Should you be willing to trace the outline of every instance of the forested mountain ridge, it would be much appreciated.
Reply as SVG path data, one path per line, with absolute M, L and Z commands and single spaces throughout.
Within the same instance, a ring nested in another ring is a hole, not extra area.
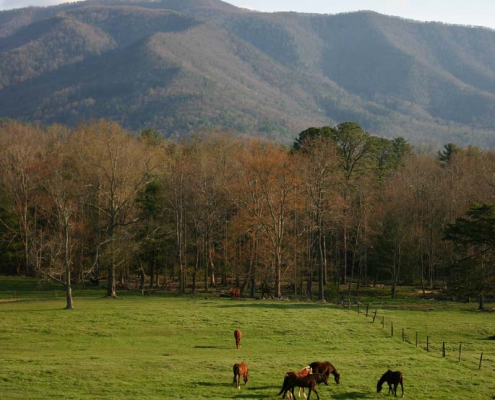
M 387 137 L 403 136 L 412 143 L 438 146 L 451 142 L 491 147 L 495 144 L 495 31 L 489 29 L 418 22 L 366 12 L 331 15 L 250 12 L 217 0 L 114 1 L 110 0 L 74 3 L 45 8 L 30 8 L 0 12 L 0 116 L 47 123 L 60 122 L 72 125 L 83 119 L 103 117 L 117 121 L 134 130 L 152 127 L 169 137 L 179 137 L 194 130 L 220 128 L 290 143 L 298 133 L 310 126 L 335 125 L 343 121 L 358 121 L 368 132 Z

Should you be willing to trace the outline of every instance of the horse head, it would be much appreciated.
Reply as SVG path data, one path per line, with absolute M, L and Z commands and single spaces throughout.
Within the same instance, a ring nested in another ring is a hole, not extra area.
M 301 376 L 305 376 L 313 374 L 312 373 L 312 368 L 310 366 L 306 366 L 299 371 L 299 375 Z
M 334 377 L 336 383 L 339 384 L 340 384 L 340 373 L 335 372 Z
M 377 392 L 379 393 L 382 389 L 382 387 L 384 382 L 387 381 L 388 376 L 393 372 L 389 369 L 386 373 L 384 373 L 377 383 Z

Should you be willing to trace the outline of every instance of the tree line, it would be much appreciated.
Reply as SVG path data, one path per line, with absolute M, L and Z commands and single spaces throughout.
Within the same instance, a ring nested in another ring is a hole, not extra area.
M 457 299 L 478 298 L 482 309 L 484 296 L 493 294 L 494 270 L 493 253 L 495 152 L 474 147 L 461 148 L 449 143 L 435 155 L 416 152 L 404 138 L 386 139 L 369 134 L 356 122 L 346 122 L 333 127 L 310 128 L 300 133 L 290 148 L 267 140 L 237 137 L 224 131 L 194 135 L 186 140 L 174 141 L 161 138 L 152 128 L 132 135 L 116 123 L 103 120 L 85 123 L 71 128 L 62 125 L 36 126 L 8 120 L 0 122 L 0 273 L 46 277 L 66 286 L 68 309 L 73 307 L 71 289 L 73 284 L 105 284 L 108 296 L 116 297 L 118 288 L 136 283 L 141 288 L 169 287 L 181 294 L 230 285 L 253 297 L 259 289 L 270 288 L 276 297 L 287 291 L 321 300 L 334 300 L 343 284 L 350 291 L 383 280 L 391 282 L 393 298 L 399 284 L 418 284 L 424 291 L 437 285 L 446 286 Z

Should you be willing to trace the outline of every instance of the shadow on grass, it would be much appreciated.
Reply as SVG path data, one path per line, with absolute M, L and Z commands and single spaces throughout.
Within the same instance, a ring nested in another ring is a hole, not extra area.
M 197 385 L 201 386 L 210 387 L 227 386 L 233 386 L 233 384 L 232 383 L 226 384 L 228 383 L 217 384 L 219 383 L 209 382 L 197 382 Z
M 273 398 L 275 394 L 260 394 L 259 391 L 266 390 L 273 390 L 276 394 L 279 389 L 275 386 L 261 386 L 251 387 L 245 386 L 241 383 L 241 389 L 236 389 L 232 383 L 224 383 L 220 384 L 211 382 L 197 382 L 197 386 L 210 387 L 220 387 L 218 386 L 226 387 L 230 387 L 235 390 L 237 394 L 232 396 L 232 398 L 241 399 L 252 399 Z M 252 393 L 254 391 L 257 393 Z
M 241 389 L 236 396 L 232 396 L 232 398 L 241 399 L 252 399 L 273 398 L 275 394 L 269 394 L 251 393 L 249 392 L 255 391 L 266 390 L 270 389 L 278 392 L 278 388 L 277 390 L 274 386 L 265 386 L 251 387 L 247 388 L 243 393 L 243 389 L 241 385 Z
M 334 309 L 339 308 L 331 303 L 299 303 L 295 304 L 290 302 L 281 301 L 271 303 L 267 302 L 259 303 L 246 302 L 237 304 L 219 305 L 216 307 L 221 308 L 245 308 L 268 309 L 272 309 L 277 308 L 283 306 L 286 310 L 286 308 L 299 309 L 307 309 L 324 308 L 328 309 L 330 308 Z
M 332 397 L 334 399 L 358 399 L 373 398 L 374 396 L 369 393 L 355 392 L 349 392 L 351 393 L 337 394 L 333 394 Z
M 257 390 L 255 391 L 264 390 L 270 390 L 277 391 L 278 393 L 279 389 L 278 386 L 249 386 L 249 382 L 247 387 L 242 382 L 241 385 L 241 390 L 243 389 L 249 391 Z M 235 388 L 232 382 L 227 383 L 227 382 L 219 384 L 218 383 L 201 381 L 202 382 L 197 382 L 197 385 L 201 386 L 210 387 L 216 387 L 220 386 L 225 387 L 231 387 Z

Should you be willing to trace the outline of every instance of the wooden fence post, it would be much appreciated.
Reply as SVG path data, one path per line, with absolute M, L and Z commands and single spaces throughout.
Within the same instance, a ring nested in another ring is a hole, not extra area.
M 482 362 L 483 356 L 483 352 L 481 352 L 479 364 L 479 369 L 481 369 Z
M 376 314 L 377 314 L 377 310 L 375 310 L 373 318 L 373 322 L 372 320 L 373 324 L 375 322 Z
M 442 349 L 442 356 L 445 357 L 445 342 L 443 342 Z
M 461 361 L 462 357 L 462 343 L 460 343 L 459 348 L 459 362 Z
M 391 323 L 391 336 L 393 337 L 394 336 L 393 323 L 392 321 Z

